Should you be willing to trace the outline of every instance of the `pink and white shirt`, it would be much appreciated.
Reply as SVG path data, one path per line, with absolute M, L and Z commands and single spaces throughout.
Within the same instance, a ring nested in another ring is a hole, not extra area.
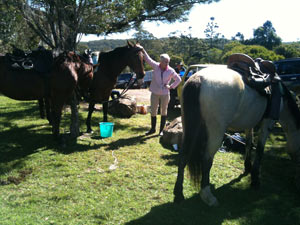
M 144 49 L 144 58 L 145 60 L 153 69 L 152 79 L 149 90 L 153 93 L 157 95 L 167 95 L 169 94 L 169 90 L 166 86 L 166 84 L 167 86 L 173 77 L 174 81 L 170 86 L 170 89 L 173 89 L 177 87 L 181 81 L 180 77 L 171 66 L 167 66 L 166 70 L 162 71 L 159 65 L 159 62 L 154 61 L 147 53 Z

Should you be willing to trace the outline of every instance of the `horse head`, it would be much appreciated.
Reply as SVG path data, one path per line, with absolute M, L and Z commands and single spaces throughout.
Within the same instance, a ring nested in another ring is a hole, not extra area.
M 142 50 L 142 47 L 139 46 L 139 44 L 134 44 L 128 41 L 127 42 L 129 51 L 128 54 L 128 66 L 136 73 L 137 77 L 137 79 L 143 79 L 145 75 L 144 66 L 144 58 Z
M 91 84 L 93 79 L 93 74 L 94 70 L 93 66 L 89 61 L 89 60 L 79 55 L 76 55 L 75 53 L 76 59 L 76 61 L 75 61 L 77 64 L 76 68 L 78 79 L 78 86 L 81 91 L 83 95 L 86 95 Z
M 71 76 L 73 80 L 77 83 L 77 89 L 79 89 L 81 94 L 87 93 L 91 83 L 93 79 L 93 65 L 89 63 L 89 61 L 83 57 L 79 55 L 74 52 L 62 52 L 56 59 L 56 64 L 58 68 L 62 68 L 66 75 Z

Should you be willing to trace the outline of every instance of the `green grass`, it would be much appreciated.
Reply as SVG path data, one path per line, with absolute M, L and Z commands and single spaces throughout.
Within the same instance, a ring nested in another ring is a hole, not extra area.
M 94 113 L 92 121 L 94 134 L 81 136 L 76 142 L 69 141 L 66 148 L 58 147 L 52 138 L 51 129 L 46 120 L 39 119 L 37 103 L 15 101 L 0 95 L 0 225 L 23 224 L 109 224 L 113 225 L 118 224 L 180 225 L 201 224 L 271 224 L 300 224 L 300 199 L 293 182 L 293 165 L 284 151 L 285 138 L 278 128 L 271 136 L 268 141 L 262 168 L 260 191 L 250 189 L 250 176 L 241 177 L 243 170 L 243 156 L 237 153 L 217 153 L 211 173 L 211 181 L 214 186 L 214 192 L 220 203 L 220 207 L 210 208 L 204 204 L 186 175 L 184 183 L 184 192 L 186 199 L 182 204 L 173 204 L 173 189 L 177 173 L 178 154 L 161 145 L 157 136 L 145 137 L 143 133 L 149 129 L 150 115 L 136 115 L 129 119 L 108 118 L 115 123 L 113 137 L 100 140 L 98 123 L 102 117 L 98 111 Z M 66 111 L 63 116 L 61 132 L 68 131 L 70 115 Z M 81 131 L 85 130 L 86 109 L 80 108 Z M 118 162 L 115 170 L 109 169 L 117 157 Z M 169 120 L 179 115 L 178 111 L 170 115 Z

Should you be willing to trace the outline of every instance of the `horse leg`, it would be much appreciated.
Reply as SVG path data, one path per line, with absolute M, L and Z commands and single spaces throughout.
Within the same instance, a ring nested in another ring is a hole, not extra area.
M 91 128 L 91 120 L 92 114 L 94 110 L 95 103 L 91 102 L 90 101 L 89 106 L 88 111 L 89 109 L 88 116 L 86 121 L 87 129 L 87 133 L 91 133 L 93 132 Z
M 103 122 L 107 122 L 108 120 L 108 115 L 107 117 L 108 113 L 108 102 L 107 101 L 102 104 L 103 106 Z
M 57 109 L 53 109 L 51 113 L 52 115 L 52 131 L 54 138 L 54 139 L 58 141 L 59 139 L 60 134 L 59 129 L 59 127 L 61 119 L 61 113 L 62 107 L 61 110 Z
M 212 206 L 216 206 L 219 204 L 218 201 L 214 195 L 212 194 L 210 184 L 210 170 L 212 166 L 213 160 L 213 158 L 209 156 L 205 156 L 202 161 L 201 166 L 202 173 L 201 186 L 200 196 L 201 198 L 207 205 Z
M 44 99 L 42 98 L 43 99 L 39 99 L 38 101 L 40 113 L 40 116 L 43 120 L 45 118 L 44 103 Z
M 262 159 L 264 152 L 264 147 L 269 134 L 275 123 L 275 121 L 270 119 L 264 119 L 262 123 L 262 125 L 259 132 L 256 150 L 256 153 L 254 161 L 251 172 L 251 186 L 254 188 L 259 188 L 260 184 L 259 176 L 260 174 L 260 167 Z
M 74 138 L 78 137 L 80 134 L 78 118 L 78 114 L 77 101 L 76 95 L 77 94 L 73 93 L 70 105 L 71 107 L 71 117 L 70 134 L 72 138 Z
M 218 130 L 218 126 L 214 126 L 209 129 L 209 136 L 207 145 L 207 149 L 205 152 L 201 162 L 201 170 L 202 174 L 201 185 L 200 197 L 207 205 L 212 206 L 216 206 L 219 204 L 217 198 L 212 194 L 210 184 L 210 170 L 212 166 L 213 160 L 214 155 L 221 145 L 225 131 L 225 128 L 224 130 L 219 127 L 221 131 L 218 133 L 216 133 L 216 130 Z
M 45 102 L 46 114 L 47 120 L 48 120 L 50 125 L 52 125 L 52 115 L 50 109 L 51 108 L 49 99 L 47 98 L 45 98 Z
M 185 167 L 187 163 L 187 160 L 185 154 L 183 154 L 183 151 L 180 151 L 179 156 L 179 160 L 178 169 L 177 178 L 174 189 L 173 193 L 174 195 L 174 202 L 178 203 L 183 201 L 184 200 L 183 189 L 184 171 Z
M 246 148 L 245 154 L 245 158 L 244 165 L 245 169 L 244 173 L 245 175 L 250 173 L 251 171 L 252 166 L 251 159 L 251 155 L 253 143 L 253 129 L 248 129 L 245 131 L 246 137 L 246 145 L 245 150 Z
M 298 150 L 295 154 L 295 160 L 296 168 L 295 179 L 296 187 L 298 190 L 299 192 L 300 190 L 300 153 L 299 148 Z

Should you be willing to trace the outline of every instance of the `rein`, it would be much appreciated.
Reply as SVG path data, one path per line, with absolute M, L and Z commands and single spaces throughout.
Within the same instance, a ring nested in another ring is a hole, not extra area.
M 124 96 L 129 89 L 131 87 L 136 83 L 137 79 L 136 77 L 132 83 L 131 83 L 133 75 L 132 75 L 130 79 L 127 83 L 126 87 L 122 90 L 121 94 L 116 98 L 112 99 L 113 100 L 102 101 L 101 104 L 113 102 L 118 100 Z

